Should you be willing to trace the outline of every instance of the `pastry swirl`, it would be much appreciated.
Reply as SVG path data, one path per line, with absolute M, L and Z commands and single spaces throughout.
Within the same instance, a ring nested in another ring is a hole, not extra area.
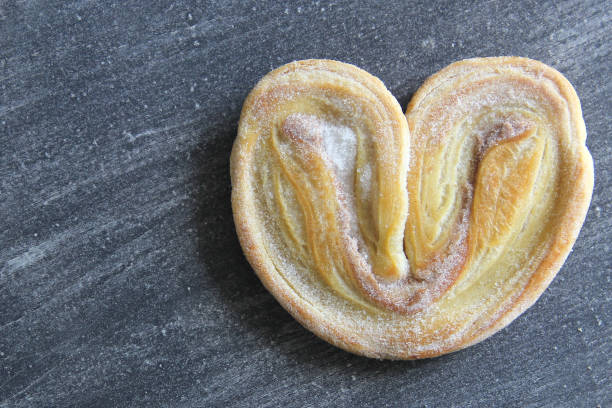
M 411 100 L 405 116 L 396 100 L 377 78 L 351 65 L 329 60 L 298 61 L 276 69 L 262 79 L 245 101 L 231 158 L 232 202 L 238 236 L 248 259 L 265 286 L 297 320 L 324 339 L 347 350 L 372 357 L 404 359 L 430 357 L 454 351 L 484 339 L 512 321 L 538 298 L 564 262 L 577 236 L 590 202 L 593 180 L 592 160 L 585 145 L 586 132 L 577 95 L 567 80 L 555 70 L 535 60 L 501 57 L 472 59 L 454 63 L 428 79 Z

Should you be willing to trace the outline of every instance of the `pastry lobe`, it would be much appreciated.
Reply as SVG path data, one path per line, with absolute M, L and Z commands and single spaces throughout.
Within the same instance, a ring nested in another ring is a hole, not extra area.
M 352 352 L 380 358 L 419 358 L 443 354 L 477 342 L 503 327 L 534 302 L 558 271 L 575 240 L 588 208 L 592 187 L 592 162 L 585 145 L 586 134 L 576 93 L 562 74 L 539 62 L 520 58 L 483 58 L 456 62 L 430 78 L 414 96 L 404 117 L 399 104 L 378 79 L 351 65 L 327 60 L 306 60 L 285 65 L 265 76 L 245 101 L 231 162 L 233 208 L 239 238 L 247 257 L 264 284 L 299 321 L 321 337 Z

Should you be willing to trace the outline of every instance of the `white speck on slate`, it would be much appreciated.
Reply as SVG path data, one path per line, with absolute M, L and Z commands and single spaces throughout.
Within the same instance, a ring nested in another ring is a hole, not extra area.
M 435 48 L 435 39 L 431 37 L 429 37 L 426 39 L 421 41 L 421 44 L 422 48 L 426 48 L 433 49 Z
M 131 132 L 125 131 L 124 130 L 123 135 L 127 138 L 130 143 L 133 143 L 136 139 L 136 138 Z

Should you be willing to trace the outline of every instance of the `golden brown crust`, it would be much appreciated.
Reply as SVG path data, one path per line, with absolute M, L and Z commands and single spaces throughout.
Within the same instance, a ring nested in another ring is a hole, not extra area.
M 434 357 L 466 347 L 494 334 L 534 303 L 561 267 L 578 234 L 589 205 L 593 182 L 593 162 L 584 144 L 586 133 L 578 99 L 570 83 L 557 71 L 537 61 L 513 57 L 468 59 L 451 65 L 429 78 L 414 96 L 404 117 L 396 101 L 377 78 L 351 65 L 328 60 L 309 60 L 290 63 L 271 72 L 256 86 L 245 101 L 231 158 L 232 204 L 237 233 L 246 256 L 264 285 L 299 322 L 323 339 L 346 350 L 369 357 L 399 359 Z M 558 115 L 562 124 L 551 124 L 551 116 Z

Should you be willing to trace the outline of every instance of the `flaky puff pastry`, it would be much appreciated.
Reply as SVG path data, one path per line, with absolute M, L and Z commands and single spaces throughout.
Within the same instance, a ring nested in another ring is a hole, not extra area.
M 267 74 L 246 98 L 231 158 L 232 204 L 237 231 L 244 253 L 265 286 L 299 322 L 322 338 L 348 351 L 375 358 L 406 359 L 433 357 L 469 346 L 497 332 L 533 304 L 557 273 L 575 241 L 589 206 L 593 183 L 593 164 L 585 143 L 586 133 L 578 98 L 570 83 L 557 71 L 535 60 L 501 57 L 458 61 L 429 78 L 414 96 L 404 117 L 399 105 L 380 80 L 354 66 L 330 60 L 307 60 L 290 63 Z

